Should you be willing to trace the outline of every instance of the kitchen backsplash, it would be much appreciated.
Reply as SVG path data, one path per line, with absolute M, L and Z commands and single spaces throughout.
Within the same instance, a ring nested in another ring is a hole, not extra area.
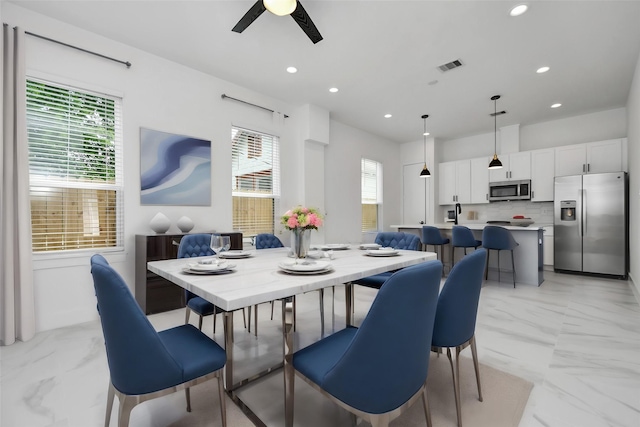
M 543 202 L 515 201 L 505 201 L 486 204 L 462 205 L 462 212 L 459 216 L 459 223 L 484 223 L 490 220 L 510 220 L 515 215 L 521 215 L 534 220 L 536 224 L 543 225 L 548 225 L 553 224 L 553 202 Z M 447 211 L 453 209 L 453 206 L 445 206 L 442 210 L 442 218 L 445 218 Z

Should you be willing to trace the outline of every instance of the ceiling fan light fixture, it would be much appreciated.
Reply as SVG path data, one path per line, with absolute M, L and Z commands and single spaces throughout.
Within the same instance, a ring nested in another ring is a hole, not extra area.
M 282 16 L 289 15 L 296 9 L 297 5 L 297 0 L 263 0 L 263 4 L 268 11 L 278 16 Z

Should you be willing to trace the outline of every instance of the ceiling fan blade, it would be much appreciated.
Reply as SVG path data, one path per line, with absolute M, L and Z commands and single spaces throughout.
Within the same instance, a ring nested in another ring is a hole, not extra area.
M 246 13 L 238 22 L 233 28 L 232 31 L 239 33 L 242 32 L 266 10 L 262 0 L 258 0 Z
M 296 9 L 291 13 L 292 18 L 294 19 L 311 40 L 315 44 L 324 39 L 323 38 L 316 27 L 304 8 L 298 0 Z

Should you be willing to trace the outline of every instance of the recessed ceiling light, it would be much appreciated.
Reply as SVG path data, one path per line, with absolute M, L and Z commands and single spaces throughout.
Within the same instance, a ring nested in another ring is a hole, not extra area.
M 335 87 L 333 87 L 328 90 L 332 93 L 335 93 L 339 91 L 339 89 Z
M 296 67 L 290 66 L 291 67 L 287 67 L 286 71 L 289 73 L 293 73 L 292 74 L 297 72 L 298 71 Z
M 431 134 L 429 132 L 425 132 L 424 131 L 423 136 L 427 136 Z
M 548 66 L 544 66 L 540 68 L 535 72 L 540 73 L 544 73 L 548 71 L 549 71 L 550 68 Z
M 385 114 L 384 117 L 387 118 L 391 118 L 392 116 L 392 114 Z
M 432 86 L 437 84 L 438 82 L 438 80 L 433 80 L 429 82 L 428 81 L 428 85 L 432 85 Z
M 516 6 L 511 9 L 510 14 L 512 17 L 519 16 L 523 14 L 527 11 L 528 7 L 526 4 L 521 4 Z
M 561 106 L 563 104 L 559 103 L 554 103 L 556 104 L 552 104 L 551 107 L 552 108 L 557 108 Z

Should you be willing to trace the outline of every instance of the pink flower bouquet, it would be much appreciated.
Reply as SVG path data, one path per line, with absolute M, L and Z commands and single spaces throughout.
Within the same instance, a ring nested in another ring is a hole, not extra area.
M 281 222 L 287 230 L 304 229 L 313 229 L 317 230 L 323 223 L 323 218 L 317 209 L 299 206 L 287 211 L 281 218 Z

